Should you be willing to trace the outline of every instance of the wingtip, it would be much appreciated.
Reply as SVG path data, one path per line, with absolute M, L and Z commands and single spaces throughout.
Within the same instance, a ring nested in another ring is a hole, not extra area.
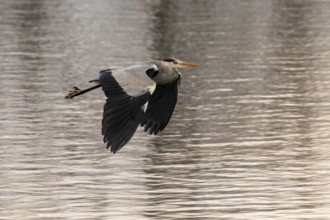
M 112 145 L 114 144 L 106 141 L 108 140 L 104 139 L 104 141 L 106 144 L 106 148 L 108 151 L 109 149 L 111 153 L 115 154 L 115 153 L 119 150 Z

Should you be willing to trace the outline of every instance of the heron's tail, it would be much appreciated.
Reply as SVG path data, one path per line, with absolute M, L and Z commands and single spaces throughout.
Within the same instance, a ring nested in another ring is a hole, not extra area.
M 90 80 L 89 83 L 93 83 L 100 84 L 100 80 L 98 79 L 93 79 L 95 80 Z

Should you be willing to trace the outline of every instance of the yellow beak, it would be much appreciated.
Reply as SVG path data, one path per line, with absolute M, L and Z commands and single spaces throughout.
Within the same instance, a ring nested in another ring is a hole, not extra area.
M 189 67 L 194 68 L 199 66 L 200 65 L 193 63 L 182 62 L 184 61 L 180 62 L 177 64 L 178 69 L 179 68 L 182 67 L 180 68 L 185 67 Z

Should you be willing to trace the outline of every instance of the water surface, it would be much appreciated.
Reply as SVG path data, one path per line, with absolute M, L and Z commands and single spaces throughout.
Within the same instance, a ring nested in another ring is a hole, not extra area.
M 108 1 L 104 0 L 90 1 L 13 0 L 0 2 L 0 93 L 1 97 L 0 116 L 0 219 L 24 219 L 28 220 L 55 219 L 236 219 L 328 219 L 330 215 L 330 92 L 330 23 L 329 19 L 330 5 L 327 1 L 195 1 L 191 0 L 175 1 Z M 201 64 L 199 69 L 184 70 L 178 103 L 168 127 L 158 136 L 150 136 L 139 129 L 128 145 L 115 155 L 109 153 L 104 147 L 100 133 L 102 110 L 105 98 L 101 90 L 70 100 L 64 100 L 64 94 L 73 86 L 88 87 L 88 81 L 98 76 L 98 71 L 146 60 L 171 56 Z

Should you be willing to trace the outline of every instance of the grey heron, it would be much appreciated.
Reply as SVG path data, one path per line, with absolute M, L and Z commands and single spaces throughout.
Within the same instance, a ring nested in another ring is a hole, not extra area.
M 103 141 L 111 152 L 115 153 L 128 143 L 137 129 L 138 125 L 144 126 L 144 131 L 155 135 L 164 129 L 167 125 L 171 117 L 177 102 L 178 90 L 181 79 L 181 75 L 177 68 L 192 67 L 196 67 L 199 65 L 192 63 L 184 62 L 174 58 L 166 58 L 168 59 L 150 61 L 145 63 L 116 69 L 108 69 L 100 71 L 99 78 L 95 80 L 89 81 L 97 84 L 87 89 L 82 90 L 75 86 L 65 98 L 69 99 L 80 95 L 100 87 L 102 88 L 107 98 L 103 111 L 102 128 Z

